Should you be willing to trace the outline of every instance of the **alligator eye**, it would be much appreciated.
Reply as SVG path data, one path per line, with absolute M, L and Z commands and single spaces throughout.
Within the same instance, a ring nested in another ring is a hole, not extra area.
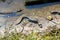
M 60 14 L 59 12 L 51 12 L 51 14 L 56 15 L 56 14 Z

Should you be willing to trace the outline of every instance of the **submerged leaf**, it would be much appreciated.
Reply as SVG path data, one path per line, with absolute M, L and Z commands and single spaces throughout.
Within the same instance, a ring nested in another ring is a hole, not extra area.
M 5 2 L 7 0 L 0 0 L 0 1 Z

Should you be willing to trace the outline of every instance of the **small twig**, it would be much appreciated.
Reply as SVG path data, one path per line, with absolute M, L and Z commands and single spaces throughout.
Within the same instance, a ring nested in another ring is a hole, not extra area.
M 33 23 L 38 24 L 38 21 L 34 20 L 31 19 L 27 17 L 23 17 L 20 22 L 15 25 L 19 25 L 24 19 L 28 19 L 28 21 Z

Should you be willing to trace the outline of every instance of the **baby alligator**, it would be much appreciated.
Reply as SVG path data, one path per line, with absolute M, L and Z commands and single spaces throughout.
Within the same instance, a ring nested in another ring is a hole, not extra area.
M 42 28 L 42 24 L 39 24 L 37 20 L 33 20 L 27 17 L 23 17 L 20 22 L 15 25 L 19 25 L 24 19 L 28 19 L 28 21 L 33 23 L 38 24 L 38 27 L 39 25 L 41 29 Z

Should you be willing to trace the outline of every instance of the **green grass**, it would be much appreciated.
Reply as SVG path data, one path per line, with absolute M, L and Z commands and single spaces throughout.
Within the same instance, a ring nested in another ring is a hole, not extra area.
M 56 30 L 52 30 L 50 33 L 42 35 L 41 35 L 37 33 L 32 32 L 32 33 L 26 36 L 26 35 L 20 33 L 16 33 L 8 34 L 8 37 L 6 34 L 5 37 L 1 38 L 0 39 L 1 40 L 60 40 L 60 29 Z

